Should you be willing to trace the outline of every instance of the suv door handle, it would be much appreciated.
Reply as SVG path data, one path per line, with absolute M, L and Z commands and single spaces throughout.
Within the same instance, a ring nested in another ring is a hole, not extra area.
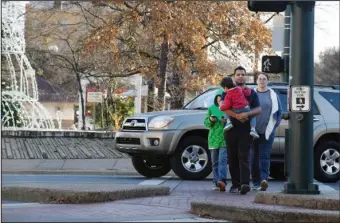
M 321 119 L 315 118 L 313 118 L 314 123 L 315 122 L 320 120 Z

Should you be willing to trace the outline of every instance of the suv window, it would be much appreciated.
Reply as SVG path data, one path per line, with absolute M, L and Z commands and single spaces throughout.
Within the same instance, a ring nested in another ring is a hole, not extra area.
M 187 109 L 203 109 L 208 108 L 213 104 L 214 100 L 216 94 L 218 89 L 214 89 L 207 91 L 200 95 L 190 102 L 183 108 Z
M 321 96 L 325 98 L 330 104 L 332 104 L 335 109 L 337 109 L 337 111 L 340 111 L 340 93 L 332 92 L 325 92 L 321 91 L 319 92 Z
M 281 104 L 282 108 L 282 112 L 287 112 L 287 90 L 285 89 L 277 89 L 276 92 L 278 94 Z
M 275 89 L 277 94 L 278 94 L 282 107 L 282 112 L 287 112 L 287 89 Z M 314 100 L 312 106 L 314 116 L 315 115 L 319 115 L 320 113 L 318 108 Z

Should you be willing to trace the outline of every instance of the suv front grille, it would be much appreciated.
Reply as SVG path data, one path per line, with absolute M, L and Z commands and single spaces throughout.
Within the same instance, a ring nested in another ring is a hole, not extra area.
M 138 130 L 143 131 L 147 129 L 144 127 L 136 127 L 128 126 L 124 126 L 123 129 L 126 130 Z
M 130 118 L 128 119 L 126 119 L 126 120 L 123 124 L 122 130 L 126 130 L 141 131 L 145 131 L 147 123 L 145 119 L 141 119 L 137 118 L 136 119 Z
M 140 145 L 140 139 L 138 138 L 129 138 L 117 137 L 117 143 L 120 144 L 127 144 L 136 145 Z

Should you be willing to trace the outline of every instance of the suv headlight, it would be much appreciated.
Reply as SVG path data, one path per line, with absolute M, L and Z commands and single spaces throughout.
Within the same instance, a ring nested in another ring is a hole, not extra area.
M 154 118 L 150 121 L 150 122 L 148 126 L 151 129 L 161 129 L 167 127 L 174 119 L 173 117 L 167 116 L 162 116 Z

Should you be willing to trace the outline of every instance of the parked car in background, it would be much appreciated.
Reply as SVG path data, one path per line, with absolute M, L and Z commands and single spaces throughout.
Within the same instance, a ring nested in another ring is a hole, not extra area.
M 116 134 L 114 142 L 118 151 L 130 154 L 134 168 L 142 175 L 146 177 L 159 177 L 165 175 L 172 169 L 176 175 L 183 179 L 190 180 L 198 180 L 206 178 L 211 172 L 211 163 L 207 141 L 208 134 L 208 130 L 203 123 L 208 108 L 213 102 L 218 87 L 206 91 L 189 102 L 180 110 L 175 110 L 145 113 L 125 119 L 122 128 Z M 314 93 L 313 109 L 314 119 L 314 148 L 314 169 L 315 179 L 322 182 L 335 182 L 340 180 L 340 92 L 339 86 L 314 86 Z M 271 177 L 278 179 L 284 177 L 285 131 L 288 126 L 288 120 L 283 120 L 277 130 L 275 139 L 271 153 Z M 270 86 L 278 95 L 281 101 L 283 108 L 283 112 L 287 112 L 287 94 L 288 86 L 282 83 L 271 83 Z M 255 87 L 255 85 L 247 85 L 250 87 Z

